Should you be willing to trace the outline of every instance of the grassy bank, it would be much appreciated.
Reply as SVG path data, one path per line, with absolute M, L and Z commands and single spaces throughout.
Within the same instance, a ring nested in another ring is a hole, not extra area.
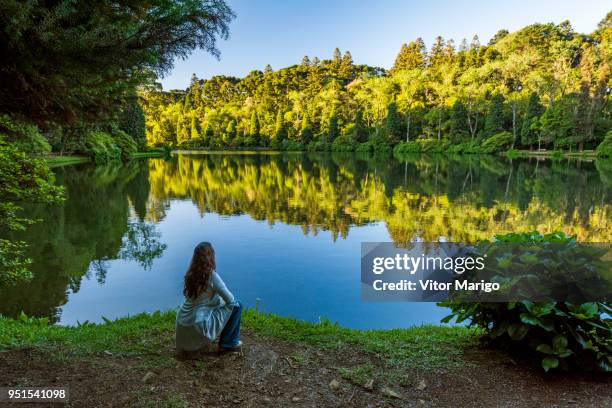
M 85 323 L 74 327 L 52 326 L 44 319 L 22 317 L 16 320 L 0 318 L 0 387 L 47 386 L 70 386 L 70 406 L 166 407 L 230 406 L 249 407 L 257 406 L 334 407 L 340 406 L 377 407 L 415 406 L 424 407 L 493 406 L 607 406 L 612 402 L 612 389 L 605 377 L 571 376 L 544 377 L 541 370 L 532 370 L 499 351 L 482 347 L 477 340 L 478 333 L 465 327 L 422 326 L 398 330 L 352 330 L 323 321 L 317 324 L 246 310 L 243 316 L 242 339 L 246 343 L 242 354 L 232 353 L 220 356 L 213 350 L 205 352 L 195 360 L 183 360 L 176 357 L 174 349 L 174 312 L 144 314 L 98 324 Z
M 568 151 L 546 150 L 539 151 L 535 150 L 532 151 L 528 150 L 510 150 L 506 152 L 505 151 L 505 155 L 512 158 L 517 157 L 530 157 L 551 158 L 555 158 L 570 157 L 575 158 L 594 159 L 598 158 L 596 151 L 592 150 L 574 151 Z
M 55 155 L 49 155 L 44 157 L 44 158 L 51 168 L 52 167 L 83 163 L 89 162 L 90 158 L 85 156 L 71 155 L 61 155 L 63 156 Z
M 91 162 L 91 158 L 86 156 L 76 155 L 57 155 L 54 154 L 50 155 L 44 156 L 44 158 L 50 167 L 55 167 L 60 166 L 77 164 Z M 136 152 L 131 155 L 131 158 L 162 157 L 166 152 L 159 150 L 154 151 Z
M 272 315 L 249 309 L 243 314 L 243 328 L 259 335 L 276 338 L 294 343 L 307 344 L 328 350 L 350 347 L 380 358 L 388 365 L 398 368 L 403 366 L 436 368 L 460 364 L 462 349 L 474 341 L 474 331 L 464 327 L 447 327 L 430 325 L 391 330 L 360 330 L 345 328 L 327 321 L 318 324 Z M 77 326 L 67 326 L 49 325 L 46 319 L 31 318 L 23 316 L 19 319 L 0 318 L 0 349 L 13 349 L 34 348 L 48 353 L 54 358 L 62 360 L 104 352 L 133 356 L 137 355 L 155 359 L 163 350 L 173 346 L 175 312 L 143 314 L 98 324 L 84 323 Z
M 164 151 L 158 150 L 154 150 L 156 151 L 137 152 L 135 153 L 130 157 L 135 158 L 155 157 L 160 157 L 165 155 L 166 154 Z

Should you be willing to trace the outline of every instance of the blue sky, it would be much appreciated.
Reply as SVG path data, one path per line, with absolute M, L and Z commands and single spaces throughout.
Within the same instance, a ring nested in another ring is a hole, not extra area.
M 221 74 L 242 77 L 255 68 L 262 70 L 268 63 L 275 69 L 298 63 L 304 55 L 317 56 L 321 59 L 330 58 L 334 47 L 351 51 L 354 62 L 390 68 L 401 45 L 421 36 L 429 47 L 436 36 L 441 35 L 446 39 L 453 38 L 457 44 L 465 37 L 469 41 L 476 33 L 484 45 L 501 27 L 512 31 L 536 22 L 559 22 L 568 19 L 577 32 L 591 32 L 611 8 L 609 1 L 597 0 L 581 1 L 558 0 L 554 1 L 542 0 L 453 1 L 439 0 L 404 1 L 384 0 L 375 1 L 355 0 L 302 1 L 292 0 L 278 1 L 264 0 L 228 0 L 238 17 L 231 23 L 231 35 L 229 40 L 217 43 L 222 55 L 220 61 L 200 50 L 194 52 L 188 59 L 176 61 L 174 70 L 161 81 L 165 89 L 186 88 L 193 72 L 201 79 Z

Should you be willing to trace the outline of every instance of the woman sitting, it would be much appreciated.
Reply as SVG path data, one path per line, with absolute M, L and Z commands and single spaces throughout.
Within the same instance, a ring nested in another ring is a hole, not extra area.
M 228 289 L 221 278 L 215 270 L 216 266 L 214 250 L 211 244 L 207 242 L 202 242 L 195 247 L 191 262 L 184 279 L 184 294 L 185 298 L 178 312 L 176 322 L 176 347 L 178 352 L 184 355 L 189 355 L 200 350 L 215 340 L 219 337 L 219 352 L 239 350 L 242 345 L 240 338 L 240 322 L 242 306 Z

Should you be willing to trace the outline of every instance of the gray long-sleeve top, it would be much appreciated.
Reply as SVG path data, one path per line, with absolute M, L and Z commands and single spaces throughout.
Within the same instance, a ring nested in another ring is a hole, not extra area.
M 185 298 L 177 313 L 176 324 L 176 346 L 177 350 L 193 351 L 201 348 L 207 343 L 215 341 L 223 329 L 232 312 L 235 298 L 217 273 L 213 272 L 207 288 L 195 299 Z

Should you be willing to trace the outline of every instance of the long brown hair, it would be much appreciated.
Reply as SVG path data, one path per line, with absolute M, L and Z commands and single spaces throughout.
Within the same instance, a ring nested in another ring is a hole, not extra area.
M 185 276 L 184 283 L 184 288 L 183 292 L 186 297 L 193 299 L 197 298 L 207 287 L 213 272 L 216 268 L 215 259 L 215 253 L 212 245 L 208 242 L 201 242 L 196 246 L 188 269 Z

